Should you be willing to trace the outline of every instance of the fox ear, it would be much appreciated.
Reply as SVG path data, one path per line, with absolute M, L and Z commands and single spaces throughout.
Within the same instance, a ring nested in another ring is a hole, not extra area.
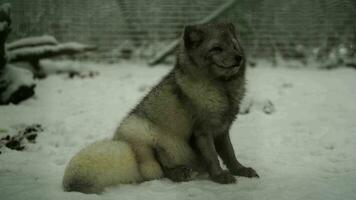
M 237 32 L 235 27 L 233 23 L 228 23 L 226 24 L 233 37 L 236 41 L 238 44 L 239 42 L 239 40 L 240 36 L 238 32 Z
M 237 35 L 238 37 L 236 29 L 233 23 L 228 23 L 226 24 L 231 33 L 236 37 Z
M 191 25 L 187 25 L 186 27 L 185 25 L 183 37 L 185 46 L 188 49 L 196 48 L 197 47 L 202 43 L 203 39 L 203 35 L 202 31 L 197 28 L 197 26 Z

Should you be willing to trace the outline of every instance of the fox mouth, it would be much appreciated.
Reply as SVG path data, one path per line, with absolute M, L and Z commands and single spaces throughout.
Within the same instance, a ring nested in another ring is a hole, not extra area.
M 237 64 L 229 66 L 223 66 L 218 64 L 214 64 L 219 68 L 226 69 L 230 69 L 239 68 L 240 66 L 241 65 Z

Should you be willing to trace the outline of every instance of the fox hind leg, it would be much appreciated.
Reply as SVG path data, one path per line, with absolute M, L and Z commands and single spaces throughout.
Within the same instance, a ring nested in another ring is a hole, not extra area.
M 192 180 L 199 174 L 193 170 L 192 166 L 190 166 L 194 160 L 194 154 L 192 150 L 189 146 L 189 144 L 186 144 L 182 141 L 175 141 L 171 143 L 168 142 L 160 146 L 155 148 L 155 154 L 163 170 L 164 176 L 175 182 L 182 182 Z
M 157 179 L 163 177 L 163 172 L 160 165 L 155 158 L 152 148 L 150 146 L 146 145 L 136 144 L 138 145 L 132 145 L 136 154 L 137 161 L 139 166 L 139 170 L 144 180 L 150 180 Z

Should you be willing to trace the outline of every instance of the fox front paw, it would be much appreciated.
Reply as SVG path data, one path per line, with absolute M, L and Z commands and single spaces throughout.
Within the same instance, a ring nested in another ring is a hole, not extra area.
M 249 167 L 242 167 L 231 171 L 232 173 L 233 174 L 237 176 L 241 176 L 245 177 L 252 178 L 254 177 L 259 178 L 259 176 L 255 170 L 253 168 Z
M 164 171 L 166 177 L 175 182 L 182 182 L 189 181 L 193 179 L 197 176 L 198 173 L 194 171 L 190 168 L 185 166 L 177 166 L 177 167 L 166 169 Z
M 211 179 L 215 182 L 222 184 L 231 184 L 236 182 L 236 178 L 228 171 L 224 171 L 219 174 L 211 176 Z

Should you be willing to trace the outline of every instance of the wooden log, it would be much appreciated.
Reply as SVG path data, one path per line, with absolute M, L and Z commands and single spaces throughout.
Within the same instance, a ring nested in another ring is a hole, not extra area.
M 74 42 L 70 42 L 68 43 L 64 43 L 53 46 L 54 45 L 48 45 L 32 47 L 27 47 L 19 49 L 18 49 L 8 52 L 8 56 L 9 62 L 30 61 L 62 55 L 72 55 L 88 51 L 93 51 L 97 49 L 97 47 L 95 46 L 90 45 L 86 45 Z
M 95 46 L 82 44 L 74 42 L 67 42 L 69 43 L 64 43 L 56 45 L 29 46 L 21 47 L 23 48 L 13 49 L 12 51 L 8 51 L 8 58 L 9 62 L 28 62 L 31 64 L 33 73 L 35 78 L 43 79 L 47 76 L 40 64 L 40 59 L 53 57 L 63 55 L 72 55 L 83 52 L 96 50 L 98 48 Z
M 157 56 L 150 61 L 149 60 L 149 65 L 152 66 L 156 65 L 163 61 L 167 56 L 173 53 L 178 46 L 180 41 L 180 39 L 176 39 L 166 48 L 160 52 Z M 224 12 L 233 6 L 237 1 L 238 0 L 230 0 L 224 4 L 212 13 L 202 20 L 196 23 L 197 24 L 202 24 L 207 23 L 215 19 L 221 15 Z
M 45 35 L 43 36 L 30 37 L 26 38 L 20 39 L 10 43 L 6 44 L 6 47 L 7 51 L 11 51 L 13 50 L 22 48 L 27 47 L 33 47 L 47 45 L 51 46 L 52 45 L 57 45 L 58 43 L 58 42 L 53 36 Z

